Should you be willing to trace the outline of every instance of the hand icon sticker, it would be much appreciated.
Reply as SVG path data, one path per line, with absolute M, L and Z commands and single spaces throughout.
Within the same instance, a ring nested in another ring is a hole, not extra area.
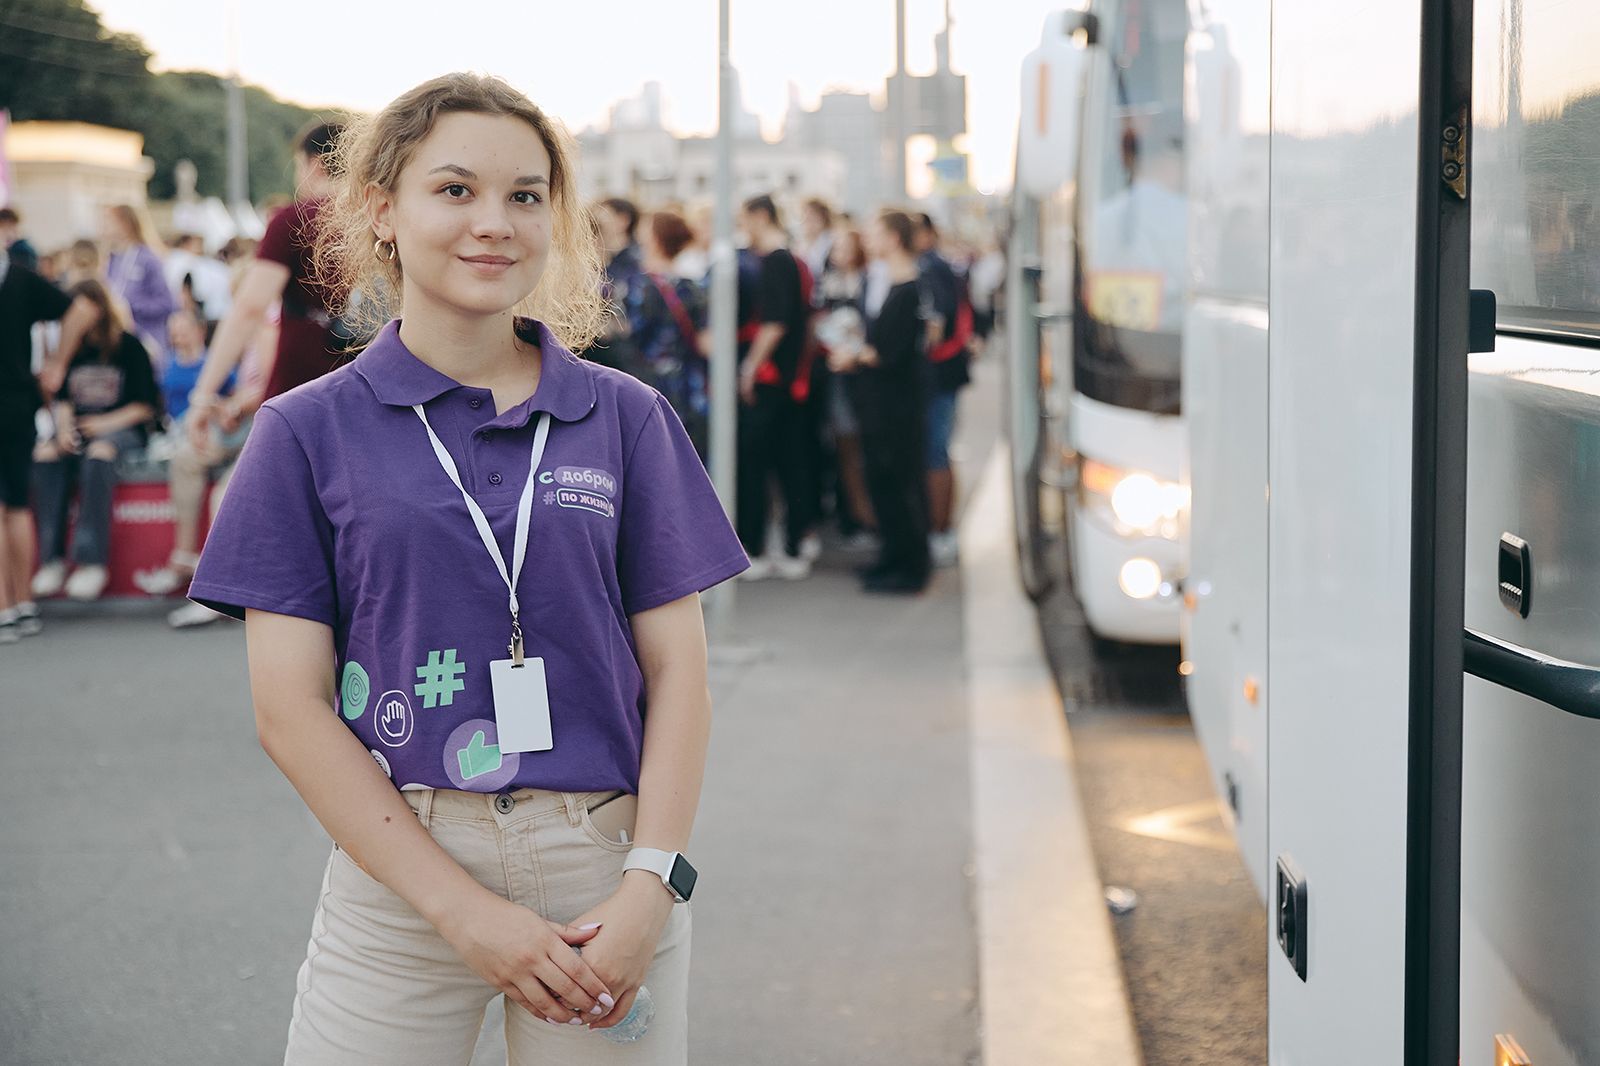
M 414 729 L 414 714 L 407 695 L 403 690 L 391 690 L 382 694 L 376 702 L 374 710 L 375 733 L 381 742 L 390 747 L 401 747 L 410 740 Z

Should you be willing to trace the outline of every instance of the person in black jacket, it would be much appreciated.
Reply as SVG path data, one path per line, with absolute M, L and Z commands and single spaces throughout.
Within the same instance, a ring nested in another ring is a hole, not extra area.
M 42 565 L 32 584 L 32 593 L 41 599 L 61 591 L 78 600 L 97 600 L 107 584 L 116 460 L 122 454 L 144 446 L 147 428 L 161 410 L 161 399 L 148 352 L 128 329 L 105 287 L 98 281 L 84 281 L 73 288 L 72 297 L 86 297 L 99 309 L 99 321 L 85 333 L 83 343 L 73 358 L 53 404 L 55 439 L 39 444 L 34 453 L 34 479 Z M 77 568 L 68 579 L 65 558 L 67 513 L 75 481 L 80 497 L 72 555 Z
M 865 301 L 867 324 L 865 342 L 859 349 L 834 351 L 830 363 L 837 372 L 848 375 L 848 392 L 860 424 L 868 490 L 878 522 L 881 546 L 878 562 L 862 572 L 863 588 L 872 592 L 917 593 L 927 585 L 930 569 L 927 490 L 924 467 L 927 372 L 924 351 L 925 324 L 913 246 L 914 228 L 910 216 L 894 209 L 879 213 L 867 232 L 868 249 L 882 268 L 869 281 Z

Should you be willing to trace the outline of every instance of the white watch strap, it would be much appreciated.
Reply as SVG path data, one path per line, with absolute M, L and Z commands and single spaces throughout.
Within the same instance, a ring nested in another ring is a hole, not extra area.
M 636 847 L 629 852 L 623 868 L 624 873 L 634 869 L 644 870 L 656 874 L 666 884 L 671 873 L 677 853 L 652 848 Z

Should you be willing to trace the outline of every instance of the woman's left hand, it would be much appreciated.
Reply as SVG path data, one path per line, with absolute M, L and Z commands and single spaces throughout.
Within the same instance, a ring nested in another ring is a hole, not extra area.
M 77 419 L 76 425 L 79 433 L 85 441 L 92 440 L 104 435 L 104 415 L 86 415 Z
M 588 1022 L 592 1029 L 610 1028 L 627 1017 L 655 954 L 659 939 L 676 903 L 658 878 L 644 871 L 630 871 L 613 895 L 571 923 L 575 927 L 601 922 L 601 930 L 582 947 L 583 958 L 606 985 L 615 999 L 615 1004 L 609 1012 Z

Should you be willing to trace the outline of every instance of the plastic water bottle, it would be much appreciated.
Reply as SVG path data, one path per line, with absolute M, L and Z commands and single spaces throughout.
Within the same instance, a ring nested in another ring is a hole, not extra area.
M 599 1031 L 600 1035 L 612 1043 L 623 1044 L 635 1042 L 643 1036 L 653 1020 L 655 1012 L 653 1000 L 646 986 L 641 985 L 630 1010 L 623 1020 L 614 1026 Z

